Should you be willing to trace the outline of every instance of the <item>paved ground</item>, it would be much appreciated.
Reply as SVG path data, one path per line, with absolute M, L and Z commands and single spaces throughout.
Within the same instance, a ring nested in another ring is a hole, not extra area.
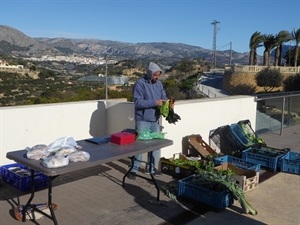
M 53 201 L 59 206 L 55 212 L 59 225 L 136 225 L 196 225 L 200 224 L 209 225 L 221 224 L 242 225 L 300 225 L 299 211 L 300 207 L 300 176 L 286 173 L 261 171 L 259 186 L 247 193 L 247 198 L 254 208 L 258 210 L 258 215 L 245 215 L 237 201 L 230 207 L 219 212 L 215 211 L 209 206 L 181 198 L 177 202 L 166 196 L 162 190 L 160 194 L 160 203 L 156 201 L 156 189 L 151 181 L 140 178 L 134 181 L 126 179 L 126 185 L 122 188 L 122 178 L 127 169 L 128 160 L 120 160 L 87 170 L 58 177 L 54 180 Z M 13 209 L 16 205 L 25 203 L 29 197 L 28 193 L 24 193 L 3 183 L 0 187 L 0 225 L 17 225 L 22 224 L 27 225 L 49 225 L 54 223 L 47 218 L 43 218 L 35 221 L 27 221 L 23 223 L 14 218 Z M 292 151 L 300 152 L 300 126 L 284 129 L 284 136 L 274 133 L 260 135 L 269 146 L 279 148 L 289 147 Z M 163 175 L 156 180 L 160 188 L 175 183 L 171 176 Z M 47 202 L 47 190 L 37 191 L 34 199 L 35 203 Z

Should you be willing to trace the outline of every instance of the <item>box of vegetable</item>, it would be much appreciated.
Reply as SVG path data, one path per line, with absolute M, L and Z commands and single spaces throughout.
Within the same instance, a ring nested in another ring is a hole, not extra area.
M 188 158 L 183 154 L 175 154 L 172 159 L 161 158 L 160 162 L 161 164 L 161 172 L 165 174 L 169 175 L 175 178 L 179 178 L 179 179 L 187 177 L 195 173 L 196 169 L 197 169 L 198 159 L 194 157 L 194 160 L 188 160 Z
M 251 124 L 250 120 L 246 119 L 248 120 L 242 120 L 237 123 L 242 129 L 243 133 L 245 134 L 248 139 L 254 143 L 253 146 L 266 146 L 266 145 L 265 141 L 261 138 L 259 138 L 255 131 L 253 129 L 251 125 Z
M 257 172 L 261 171 L 260 170 L 260 164 L 251 163 L 246 161 L 243 159 L 235 157 L 229 155 L 225 155 L 223 156 L 215 157 L 214 160 L 215 166 L 220 165 L 224 163 L 229 163 L 236 166 L 236 167 L 247 170 L 254 170 Z
M 231 205 L 234 201 L 232 192 L 223 184 L 221 182 L 215 181 L 205 176 L 199 174 L 195 174 L 180 180 L 179 181 L 178 195 L 190 198 L 195 200 L 209 205 L 219 210 L 221 210 Z
M 232 164 L 228 163 L 222 163 L 222 164 L 215 167 L 215 170 L 217 170 L 222 173 L 224 173 L 228 176 L 229 176 L 236 181 L 236 182 L 242 189 L 245 192 L 252 190 L 258 186 L 259 180 L 259 172 L 258 172 L 254 170 L 247 170 L 239 168 Z

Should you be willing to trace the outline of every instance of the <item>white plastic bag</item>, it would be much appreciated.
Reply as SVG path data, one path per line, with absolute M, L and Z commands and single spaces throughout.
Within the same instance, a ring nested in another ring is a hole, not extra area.
M 78 146 L 76 141 L 75 141 L 73 137 L 62 137 L 58 139 L 51 143 L 48 147 L 49 147 L 48 151 L 51 152 L 55 152 L 64 147 L 71 147 L 78 148 L 81 146 Z
M 58 151 L 56 151 L 55 155 L 58 156 L 67 156 L 72 153 L 77 151 L 77 149 L 75 147 L 71 146 L 63 146 L 65 147 L 61 147 Z
M 63 156 L 58 156 L 54 155 L 52 156 L 51 156 L 46 159 L 42 162 L 42 165 L 47 168 L 57 168 L 67 166 L 69 164 L 69 160 L 68 158 Z
M 79 151 L 72 153 L 68 155 L 69 161 L 73 162 L 88 161 L 90 157 L 90 154 L 88 152 L 84 151 Z
M 49 147 L 47 145 L 43 144 L 39 144 L 29 148 L 31 147 L 26 147 L 27 152 L 26 155 L 28 159 L 31 159 L 38 160 L 47 158 L 49 156 L 50 152 L 48 152 Z

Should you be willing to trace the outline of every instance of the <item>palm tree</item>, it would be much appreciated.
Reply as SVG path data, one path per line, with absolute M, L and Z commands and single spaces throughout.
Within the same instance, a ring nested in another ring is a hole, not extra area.
M 249 65 L 257 65 L 257 48 L 262 46 L 263 38 L 263 37 L 260 32 L 256 31 L 257 32 L 253 33 L 250 39 L 249 48 L 250 48 Z
M 271 50 L 275 47 L 276 40 L 274 35 L 270 34 L 264 34 L 266 35 L 262 35 L 264 36 L 264 40 L 263 43 L 265 48 L 263 58 L 263 64 L 264 66 L 268 66 L 269 68 L 270 64 L 270 54 Z
M 300 42 L 300 29 L 299 27 L 296 31 L 295 28 L 292 32 L 292 39 L 296 42 L 295 49 L 295 59 L 294 66 L 297 67 L 297 63 L 299 48 L 299 46 L 298 46 Z
M 281 65 L 282 51 L 283 43 L 290 41 L 292 38 L 292 37 L 291 33 L 285 30 L 282 30 L 277 34 L 275 38 L 276 40 L 276 48 L 274 64 L 272 65 L 276 66 L 280 66 Z

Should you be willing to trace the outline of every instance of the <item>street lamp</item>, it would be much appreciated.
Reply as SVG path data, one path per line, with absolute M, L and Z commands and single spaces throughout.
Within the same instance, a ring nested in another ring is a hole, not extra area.
M 108 99 L 108 91 L 107 76 L 107 54 L 105 57 L 106 68 L 105 71 L 105 99 Z

